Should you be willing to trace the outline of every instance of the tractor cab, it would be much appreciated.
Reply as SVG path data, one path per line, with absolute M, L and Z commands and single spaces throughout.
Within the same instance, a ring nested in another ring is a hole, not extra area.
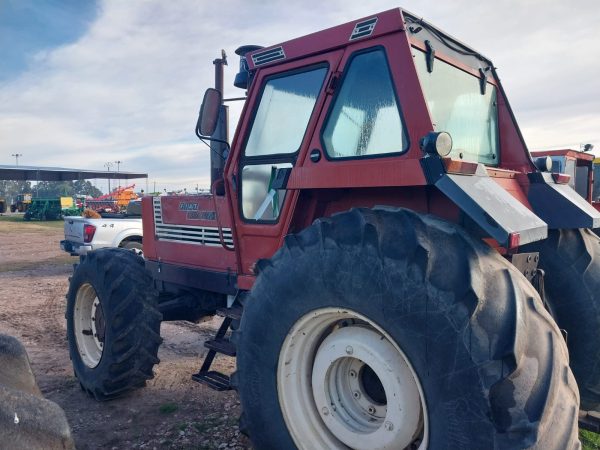
M 592 204 L 596 209 L 600 209 L 600 161 L 592 154 L 585 151 L 579 151 L 572 149 L 562 149 L 560 150 L 532 151 L 531 154 L 537 161 L 541 158 L 550 158 L 550 162 L 553 172 L 563 174 L 567 176 L 569 186 L 577 192 L 582 197 Z

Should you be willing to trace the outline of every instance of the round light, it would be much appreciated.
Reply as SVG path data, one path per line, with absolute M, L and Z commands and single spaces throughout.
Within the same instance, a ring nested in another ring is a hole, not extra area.
M 553 162 L 551 157 L 549 156 L 541 156 L 543 157 L 539 157 L 535 158 L 534 162 L 538 170 L 545 172 L 550 172 L 552 169 Z
M 445 132 L 430 132 L 420 140 L 420 146 L 423 151 L 430 154 L 436 154 L 442 157 L 448 156 L 452 149 L 452 139 L 449 133 Z
M 452 143 L 453 145 L 452 139 L 449 133 L 445 132 L 439 132 L 435 143 L 436 147 L 436 150 L 439 155 L 443 157 L 449 155 L 452 149 Z

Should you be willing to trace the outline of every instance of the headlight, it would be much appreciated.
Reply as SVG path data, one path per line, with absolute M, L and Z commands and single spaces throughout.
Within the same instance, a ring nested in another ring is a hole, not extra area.
M 420 140 L 420 148 L 425 152 L 431 154 L 436 154 L 442 157 L 448 156 L 452 149 L 452 139 L 449 133 L 445 132 L 430 132 Z

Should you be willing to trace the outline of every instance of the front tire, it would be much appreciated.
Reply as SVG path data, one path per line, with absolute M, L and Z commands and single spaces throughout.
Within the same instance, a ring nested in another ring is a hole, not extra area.
M 157 354 L 161 341 L 160 330 L 161 315 L 157 309 L 157 295 L 153 289 L 151 276 L 145 269 L 143 260 L 130 251 L 112 248 L 90 252 L 77 267 L 71 281 L 67 298 L 67 331 L 70 355 L 75 373 L 83 389 L 98 400 L 105 400 L 116 397 L 130 390 L 144 385 L 147 380 L 153 378 L 153 366 L 159 362 Z
M 259 277 L 246 301 L 238 337 L 237 383 L 244 414 L 244 425 L 257 449 L 382 448 L 525 448 L 564 449 L 578 447 L 577 420 L 579 401 L 576 385 L 568 366 L 568 353 L 558 329 L 528 281 L 495 251 L 471 238 L 454 225 L 406 210 L 360 209 L 318 221 L 300 234 L 289 236 L 272 260 L 258 262 Z

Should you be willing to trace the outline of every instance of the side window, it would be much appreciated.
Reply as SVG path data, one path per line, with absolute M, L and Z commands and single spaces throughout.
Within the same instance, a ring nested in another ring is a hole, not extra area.
M 339 92 L 328 117 L 322 136 L 324 147 L 328 156 L 332 158 L 352 158 L 401 152 L 408 148 L 408 139 L 405 131 L 400 109 L 395 93 L 386 57 L 383 48 L 357 54 L 348 64 Z
M 285 190 L 275 190 L 270 188 L 277 168 L 285 168 L 292 167 L 292 163 L 274 163 L 272 164 L 254 164 L 244 166 L 242 170 L 242 184 L 243 188 L 242 205 L 242 211 L 245 218 L 253 220 L 270 221 L 275 220 L 278 218 L 286 192 Z
M 259 106 L 256 112 L 251 131 L 245 149 L 245 156 L 254 156 L 295 153 L 299 149 L 327 70 L 326 66 L 315 69 L 274 78 L 268 81 L 264 86 Z
M 328 70 L 327 66 L 321 65 L 316 67 L 279 74 L 267 80 L 262 89 L 260 101 L 252 123 L 252 127 L 247 140 L 241 166 L 241 213 L 246 220 L 268 222 L 277 222 L 286 194 L 286 190 L 271 189 L 276 169 L 292 167 L 295 160 L 295 154 L 299 150 Z
M 447 131 L 452 136 L 453 146 L 451 157 L 474 161 L 490 165 L 497 165 L 499 152 L 497 99 L 496 87 L 488 82 L 484 94 L 481 94 L 480 79 L 437 58 L 432 71 L 428 72 L 425 53 L 415 49 L 414 54 L 414 61 L 435 131 Z

